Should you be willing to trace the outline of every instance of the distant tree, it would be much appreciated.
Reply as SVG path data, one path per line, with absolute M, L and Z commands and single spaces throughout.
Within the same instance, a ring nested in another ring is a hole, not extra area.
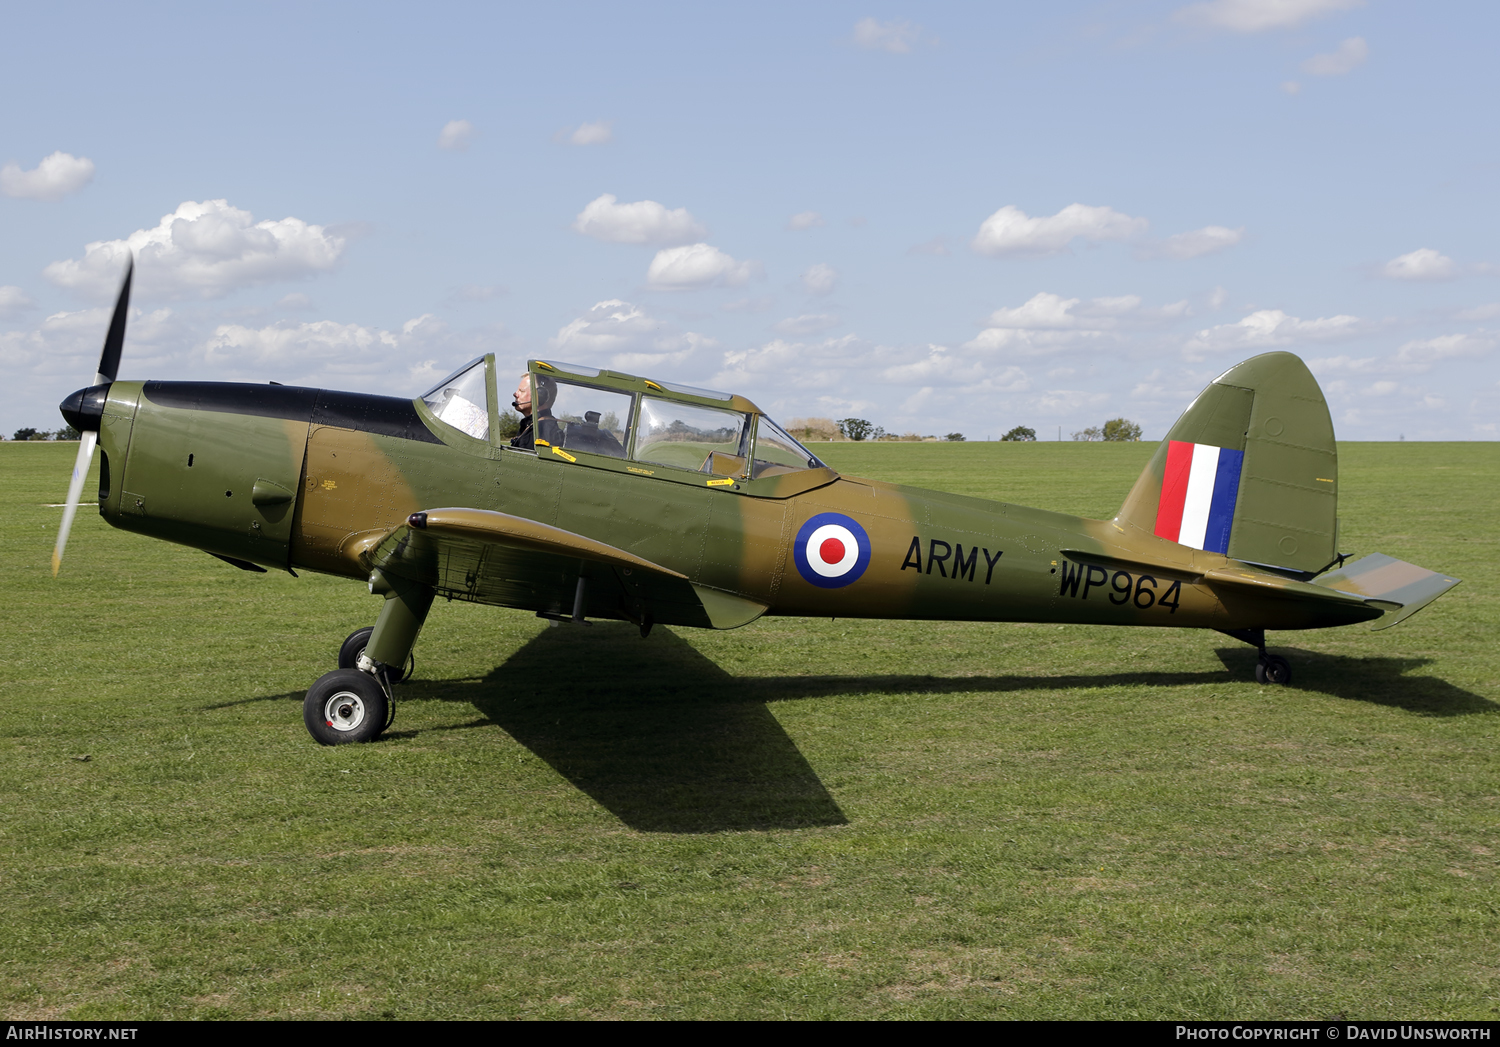
M 961 433 L 953 432 L 945 435 L 944 440 L 951 442 L 966 442 L 966 437 Z
M 519 434 L 521 426 L 521 419 L 519 414 L 512 410 L 508 409 L 501 412 L 498 419 L 497 434 L 501 439 L 507 440 Z
M 17 430 L 11 439 L 18 441 L 30 441 L 40 438 L 45 440 L 45 434 L 39 434 L 38 430 L 31 428 L 23 428 Z
M 1089 442 L 1102 440 L 1103 436 L 1102 429 L 1095 427 L 1091 427 L 1083 430 L 1074 432 L 1071 437 L 1075 441 L 1084 441 Z
M 872 438 L 878 438 L 877 432 L 883 436 L 883 430 L 878 430 L 869 420 L 858 418 L 846 418 L 837 421 L 836 425 L 845 438 L 852 441 L 859 442 Z
M 67 425 L 51 434 L 52 439 L 59 441 L 76 441 L 80 439 L 81 435 L 79 431 L 70 425 Z
M 1035 430 L 1028 427 L 1021 426 L 1017 426 L 1001 437 L 1002 441 L 1025 442 L 1032 442 L 1036 441 L 1036 434 Z
M 1122 417 L 1113 419 L 1105 422 L 1102 431 L 1102 440 L 1112 442 L 1123 442 L 1140 441 L 1143 427 Z

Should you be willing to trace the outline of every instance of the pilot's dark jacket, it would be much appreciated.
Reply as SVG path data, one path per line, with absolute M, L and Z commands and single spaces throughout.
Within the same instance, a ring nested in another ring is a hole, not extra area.
M 540 429 L 541 438 L 554 446 L 560 446 L 562 442 L 562 428 L 553 417 L 549 409 L 543 409 L 540 413 L 538 427 L 533 426 L 533 416 L 527 415 L 523 416 L 521 428 L 517 436 L 510 441 L 511 446 L 521 449 L 534 450 L 537 433 L 536 428 Z

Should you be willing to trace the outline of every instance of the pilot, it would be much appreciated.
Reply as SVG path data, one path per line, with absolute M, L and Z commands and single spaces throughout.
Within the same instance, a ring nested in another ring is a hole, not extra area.
M 551 408 L 557 397 L 556 379 L 543 375 L 536 376 L 539 404 L 534 416 L 530 375 L 522 374 L 513 399 L 513 405 L 523 418 L 520 433 L 510 441 L 512 447 L 533 450 L 537 436 L 555 446 L 561 443 L 561 428 L 552 415 Z

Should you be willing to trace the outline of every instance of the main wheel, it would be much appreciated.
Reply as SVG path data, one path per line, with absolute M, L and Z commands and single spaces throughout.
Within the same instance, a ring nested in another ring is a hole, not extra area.
M 312 737 L 321 744 L 326 745 L 373 741 L 387 726 L 389 718 L 389 703 L 378 681 L 371 675 L 352 669 L 339 669 L 323 675 L 309 690 L 304 700 L 304 721 Z
M 373 632 L 373 627 L 365 627 L 349 635 L 341 646 L 338 658 L 338 664 L 341 669 L 356 669 L 360 655 L 365 651 Z M 392 682 L 402 682 L 411 678 L 414 672 L 414 654 L 409 656 L 404 672 Z
M 1277 685 L 1286 685 L 1290 683 L 1291 673 L 1289 662 L 1280 656 L 1267 655 L 1257 663 L 1255 670 L 1255 677 L 1258 683 Z
M 353 669 L 357 667 L 358 658 L 368 645 L 370 638 L 373 633 L 373 626 L 360 629 L 349 635 L 340 647 L 338 658 L 338 666 L 342 669 Z

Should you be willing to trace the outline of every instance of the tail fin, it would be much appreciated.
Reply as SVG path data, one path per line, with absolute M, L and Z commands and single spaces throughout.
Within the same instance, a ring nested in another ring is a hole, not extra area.
M 1300 358 L 1282 351 L 1254 357 L 1222 373 L 1188 406 L 1137 481 L 1114 523 L 1197 549 L 1223 553 L 1235 559 L 1307 573 L 1321 571 L 1337 558 L 1337 455 L 1330 413 L 1316 381 Z

